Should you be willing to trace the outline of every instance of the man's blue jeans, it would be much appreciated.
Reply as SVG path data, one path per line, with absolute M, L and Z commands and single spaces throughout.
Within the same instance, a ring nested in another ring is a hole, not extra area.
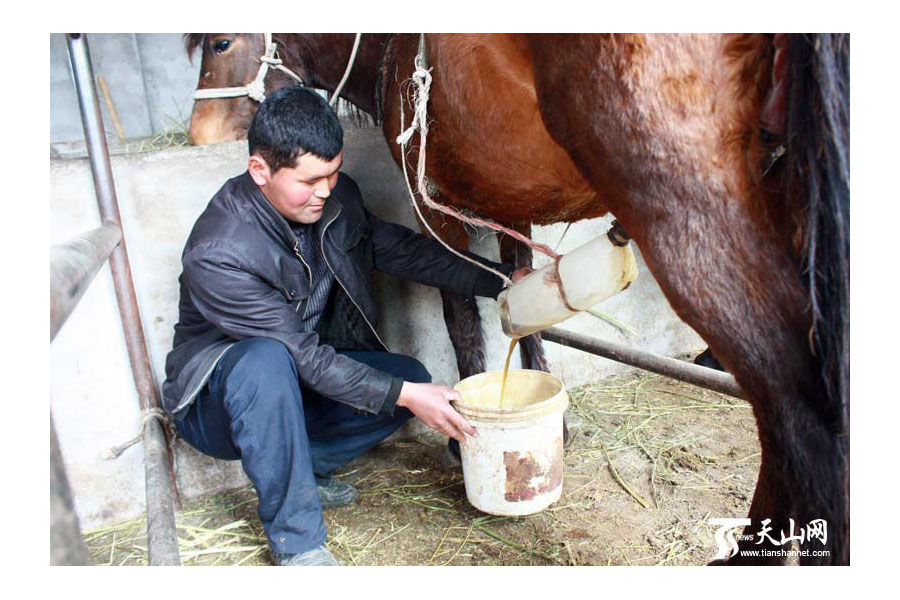
M 375 446 L 413 416 L 406 408 L 396 406 L 393 415 L 362 413 L 349 406 L 324 397 L 304 387 L 300 381 L 293 358 L 285 346 L 277 341 L 265 338 L 248 338 L 233 345 L 219 361 L 208 382 L 184 418 L 176 423 L 179 432 L 187 442 L 205 454 L 222 459 L 239 459 L 258 494 L 258 513 L 273 552 L 296 555 L 324 544 L 326 534 L 316 482 L 325 482 L 333 471 Z M 410 382 L 431 382 L 430 374 L 418 360 L 402 355 L 375 351 L 347 351 L 342 354 Z

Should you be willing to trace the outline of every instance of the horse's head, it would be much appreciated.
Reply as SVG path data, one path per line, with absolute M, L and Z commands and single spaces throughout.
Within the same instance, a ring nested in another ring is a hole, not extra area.
M 276 56 L 266 55 L 267 34 L 235 33 L 191 33 L 184 36 L 188 57 L 197 48 L 201 48 L 202 60 L 194 107 L 191 115 L 190 136 L 192 144 L 206 144 L 242 139 L 246 136 L 253 116 L 264 94 L 299 82 L 293 77 L 302 78 L 304 84 L 331 91 L 336 88 L 346 69 L 354 46 L 355 34 L 274 34 L 277 50 Z M 383 34 L 365 34 L 362 38 L 351 74 L 340 95 L 364 112 L 375 116 L 375 93 L 377 65 L 387 36 Z M 278 65 L 283 58 L 284 66 Z
M 211 97 L 196 99 L 191 115 L 190 138 L 193 144 L 207 144 L 242 139 L 246 136 L 253 115 L 258 107 L 258 102 L 245 92 L 227 98 L 227 89 L 245 87 L 252 84 L 257 77 L 261 64 L 260 58 L 265 55 L 265 34 L 235 33 L 185 33 L 185 43 L 189 58 L 196 48 L 200 47 L 202 56 L 197 91 L 209 90 Z M 289 80 L 285 76 L 279 86 L 267 80 L 266 87 L 271 90 L 287 84 Z M 274 79 L 275 73 L 266 78 Z

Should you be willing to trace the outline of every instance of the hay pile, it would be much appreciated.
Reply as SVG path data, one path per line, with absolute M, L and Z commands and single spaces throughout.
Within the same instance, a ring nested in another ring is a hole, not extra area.
M 349 465 L 338 475 L 360 488 L 361 496 L 355 505 L 325 512 L 329 547 L 342 563 L 357 565 L 447 565 L 706 564 L 716 551 L 708 518 L 746 515 L 759 467 L 759 452 L 751 410 L 746 402 L 654 375 L 638 374 L 606 380 L 570 390 L 570 424 L 575 436 L 566 452 L 563 495 L 559 502 L 539 514 L 517 518 L 496 517 L 477 512 L 466 500 L 461 471 L 446 467 L 441 459 L 443 440 L 435 434 L 411 439 L 392 439 Z M 256 516 L 256 496 L 250 487 L 193 504 L 176 516 L 182 561 L 186 565 L 269 565 L 266 541 Z M 94 564 L 146 564 L 146 533 L 143 519 L 84 533 Z

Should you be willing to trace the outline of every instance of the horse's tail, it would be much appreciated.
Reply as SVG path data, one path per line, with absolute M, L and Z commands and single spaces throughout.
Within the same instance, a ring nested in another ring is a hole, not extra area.
M 822 372 L 825 398 L 822 404 L 830 424 L 836 432 L 848 435 L 849 419 L 849 150 L 849 34 L 792 34 L 789 45 L 790 79 L 787 124 L 787 143 L 791 189 L 802 190 L 801 204 L 805 204 L 805 247 L 804 266 L 808 283 L 813 320 L 813 348 Z

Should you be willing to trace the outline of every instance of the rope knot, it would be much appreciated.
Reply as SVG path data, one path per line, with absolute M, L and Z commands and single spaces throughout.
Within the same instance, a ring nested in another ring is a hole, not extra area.
M 265 55 L 259 58 L 260 62 L 266 63 L 272 65 L 283 65 L 283 60 L 279 58 L 267 56 Z
M 171 427 L 171 423 L 167 414 L 159 408 L 153 408 L 142 411 L 142 417 L 139 432 L 134 438 L 123 444 L 107 449 L 100 454 L 100 458 L 111 460 L 119 457 L 127 449 L 141 441 L 144 431 L 149 420 L 155 418 L 159 420 L 163 428 Z
M 252 99 L 262 103 L 265 99 L 265 85 L 263 81 L 255 80 L 246 86 L 248 95 Z
M 432 77 L 429 69 L 425 69 L 420 65 L 417 56 L 416 63 L 416 69 L 411 77 L 417 88 L 415 94 L 415 104 L 413 118 L 409 128 L 408 128 L 398 136 L 396 140 L 398 144 L 405 146 L 417 128 L 423 133 L 427 133 L 427 103 L 429 99 L 429 93 Z
M 432 80 L 431 69 L 426 69 L 422 67 L 417 67 L 416 71 L 414 72 L 412 76 L 419 86 L 424 88 L 424 91 L 427 92 L 430 87 Z

